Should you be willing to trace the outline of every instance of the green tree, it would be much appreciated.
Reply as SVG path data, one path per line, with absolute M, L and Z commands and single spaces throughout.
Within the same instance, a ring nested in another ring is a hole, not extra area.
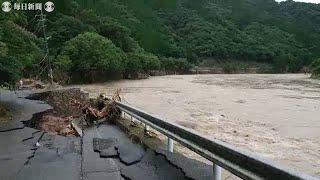
M 13 58 L 7 56 L 8 54 L 8 49 L 4 43 L 0 42 L 0 75 L 1 79 L 0 80 L 0 84 L 2 84 L 6 82 L 8 83 L 12 83 L 16 80 L 21 76 L 21 66 L 20 62 Z
M 89 72 L 93 71 L 99 74 L 113 74 L 111 73 L 119 74 L 123 72 L 125 68 L 126 61 L 126 57 L 124 53 L 112 43 L 112 41 L 96 33 L 87 32 L 79 35 L 73 39 L 69 40 L 63 48 L 61 53 L 55 63 L 59 67 L 61 67 L 68 71 L 79 75 L 79 71 L 83 72 L 84 70 Z
M 89 31 L 94 31 L 94 29 L 89 26 L 90 25 L 85 24 L 78 19 L 74 17 L 65 15 L 63 14 L 58 14 L 57 16 L 58 18 L 54 21 L 50 23 L 49 24 L 49 29 L 48 27 L 49 35 L 49 42 L 48 42 L 50 46 L 52 51 L 51 54 L 55 54 L 54 55 L 58 54 L 61 49 L 61 48 L 65 42 L 71 39 L 84 32 Z
M 142 71 L 146 73 L 150 71 L 151 70 L 156 70 L 160 69 L 160 62 L 157 56 L 154 55 L 150 53 L 147 53 L 143 51 L 142 52 L 136 51 L 137 52 L 127 53 L 128 61 L 126 72 L 128 73 L 132 73 Z
M 36 62 L 40 60 L 43 55 L 39 46 L 41 42 L 35 35 L 31 33 L 20 27 L 20 26 L 13 22 L 15 20 L 14 16 L 9 16 L 8 20 L 5 18 L 1 21 L 0 32 L 0 83 L 9 82 L 7 83 L 12 83 L 22 76 L 30 76 L 34 72 L 40 68 Z
M 55 12 L 45 14 L 47 18 L 46 27 L 50 50 L 50 57 L 54 60 L 55 70 L 82 75 L 88 74 L 92 80 L 98 77 L 109 77 L 110 73 L 116 74 L 140 72 L 147 73 L 151 70 L 162 68 L 168 71 L 187 72 L 193 64 L 202 65 L 213 63 L 219 60 L 219 67 L 230 69 L 237 68 L 237 62 L 244 62 L 248 64 L 265 64 L 269 67 L 273 66 L 275 72 L 298 72 L 304 67 L 309 66 L 313 59 L 320 57 L 320 6 L 316 4 L 295 2 L 290 0 L 279 3 L 274 0 L 195 0 L 110 0 L 106 1 L 90 0 L 80 0 L 64 1 L 52 0 L 56 6 Z M 43 57 L 43 35 L 35 11 L 12 11 L 8 13 L 0 13 L 0 54 L 1 60 L 0 64 L 1 82 L 13 81 L 22 76 L 27 76 L 38 74 L 45 64 L 40 62 Z M 93 37 L 102 41 L 103 43 L 87 39 Z M 88 73 L 83 69 L 91 69 Z M 97 44 L 99 48 L 93 48 Z M 0 0 L 1 4 L 5 0 Z

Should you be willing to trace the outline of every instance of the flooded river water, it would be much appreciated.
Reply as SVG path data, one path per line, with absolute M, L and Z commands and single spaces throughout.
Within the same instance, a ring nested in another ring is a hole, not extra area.
M 100 93 L 111 95 L 116 89 L 121 88 L 124 100 L 131 104 L 161 117 L 197 131 L 213 139 L 218 139 L 231 144 L 257 153 L 263 156 L 305 171 L 316 176 L 320 176 L 320 81 L 309 79 L 307 75 L 299 74 L 271 75 L 255 75 L 182 75 L 155 77 L 143 80 L 122 80 L 100 84 L 82 85 L 77 86 L 89 91 L 92 97 L 96 97 Z

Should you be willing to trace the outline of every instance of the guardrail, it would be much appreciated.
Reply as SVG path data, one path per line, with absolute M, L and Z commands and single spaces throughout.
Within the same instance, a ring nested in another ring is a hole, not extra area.
M 211 140 L 203 136 L 196 132 L 174 123 L 166 121 L 156 117 L 155 116 L 124 103 L 120 102 L 116 102 L 117 107 L 121 109 L 125 113 L 145 124 L 146 130 L 149 126 L 168 137 L 168 150 L 173 152 L 173 140 L 174 140 L 200 155 L 213 162 L 213 180 L 221 180 L 221 167 L 239 177 L 243 179 L 253 179 L 288 180 L 304 179 L 307 180 L 316 180 L 316 178 L 304 173 L 291 169 L 268 160 L 264 159 L 259 156 L 252 153 L 230 145 L 218 140 Z

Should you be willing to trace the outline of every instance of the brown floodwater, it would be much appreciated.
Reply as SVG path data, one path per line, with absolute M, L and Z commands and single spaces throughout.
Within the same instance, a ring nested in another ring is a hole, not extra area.
M 255 74 L 251 75 L 243 74 L 239 75 L 181 75 L 154 77 L 142 80 L 122 80 L 100 84 L 82 85 L 77 85 L 90 93 L 90 96 L 95 97 L 102 92 L 111 96 L 116 89 L 122 89 L 121 95 L 125 101 L 134 106 L 138 107 L 165 119 L 195 130 L 213 139 L 218 139 L 231 144 L 257 153 L 265 157 L 307 172 L 316 176 L 320 176 L 320 81 L 309 79 L 309 75 L 298 74 L 264 75 Z M 190 153 L 182 148 L 181 152 Z

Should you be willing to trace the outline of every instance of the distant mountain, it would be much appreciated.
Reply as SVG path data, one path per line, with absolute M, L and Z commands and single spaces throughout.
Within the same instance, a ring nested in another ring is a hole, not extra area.
M 162 1 L 156 0 L 111 0 L 107 1 L 99 0 L 89 2 L 79 1 L 82 7 L 93 9 L 99 16 L 109 16 L 115 18 L 123 25 L 130 29 L 133 37 L 145 49 L 155 54 L 159 54 L 164 56 L 181 57 L 185 57 L 189 54 L 194 54 L 197 58 L 212 57 L 219 59 L 231 58 L 272 63 L 278 58 L 282 56 L 288 56 L 293 59 L 299 59 L 300 63 L 306 65 L 310 63 L 312 58 L 320 56 L 320 5 L 314 4 L 300 3 L 292 1 L 287 1 L 279 3 L 273 0 L 200 0 L 196 1 L 192 0 L 166 0 Z
M 320 57 L 320 5 L 316 4 L 295 2 L 291 0 L 279 3 L 273 0 L 152 0 L 86 0 L 62 1 L 54 0 L 56 7 L 54 12 L 47 14 L 48 24 L 47 29 L 49 37 L 50 57 L 56 62 L 54 68 L 58 69 L 64 67 L 67 74 L 76 73 L 78 67 L 86 67 L 90 69 L 95 69 L 89 59 L 79 59 L 88 63 L 78 66 L 68 53 L 75 54 L 75 52 L 66 51 L 66 43 L 81 34 L 88 32 L 93 32 L 112 41 L 122 55 L 116 55 L 122 64 L 118 73 L 128 74 L 136 72 L 147 72 L 154 69 L 167 69 L 183 71 L 191 67 L 189 63 L 196 65 L 201 64 L 205 61 L 213 61 L 221 64 L 235 61 L 260 63 L 267 64 L 273 67 L 273 72 L 298 72 L 304 67 L 309 65 L 313 60 Z M 0 14 L 0 20 L 12 26 L 24 27 L 12 32 L 1 23 L 0 30 L 0 46 L 6 47 L 0 51 L 0 57 L 13 60 L 0 62 L 0 74 L 8 76 L 9 67 L 19 66 L 24 75 L 40 68 L 30 61 L 38 62 L 42 52 L 41 35 L 38 25 L 34 21 L 34 12 L 20 12 L 13 14 Z M 31 59 L 21 58 L 12 52 L 16 48 L 14 40 L 4 35 L 9 33 L 23 34 L 31 40 L 29 42 L 24 38 L 18 41 L 25 41 L 26 46 L 19 48 L 20 54 L 33 52 Z M 86 34 L 86 38 L 93 36 L 100 40 L 99 36 Z M 34 47 L 31 51 L 27 49 Z M 107 60 L 103 63 L 111 62 Z M 81 42 L 85 46 L 85 42 Z

